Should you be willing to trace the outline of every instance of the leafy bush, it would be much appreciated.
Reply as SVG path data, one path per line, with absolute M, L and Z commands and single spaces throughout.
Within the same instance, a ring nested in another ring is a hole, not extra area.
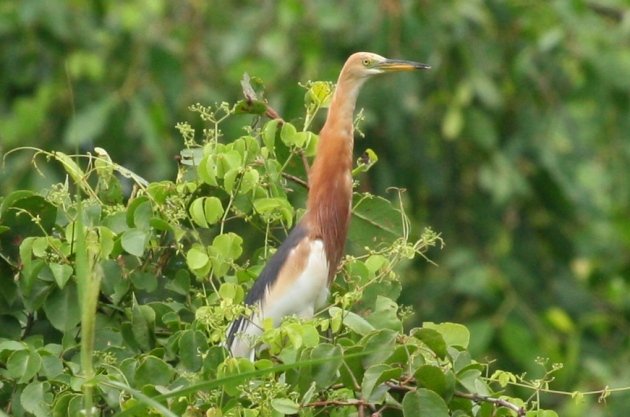
M 439 235 L 427 227 L 417 240 L 412 239 L 398 190 L 398 204 L 367 193 L 355 192 L 349 253 L 333 286 L 330 306 L 310 320 L 287 318 L 279 328 L 267 328 L 261 338 L 268 347 L 254 362 L 229 357 L 222 346 L 229 323 L 244 311 L 243 296 L 276 246 L 302 212 L 289 202 L 304 197 L 306 185 L 302 160 L 313 156 L 318 136 L 308 131 L 309 123 L 330 97 L 331 84 L 317 82 L 307 85 L 305 123 L 302 129 L 276 118 L 264 123 L 260 115 L 271 111 L 248 87 L 246 99 L 234 105 L 191 106 L 207 127 L 200 133 L 184 122 L 177 126 L 184 142 L 176 181 L 149 182 L 111 160 L 105 149 L 95 148 L 94 154 L 74 155 L 33 149 L 32 166 L 37 170 L 42 164 L 59 163 L 68 175 L 66 181 L 39 192 L 20 190 L 3 197 L 0 206 L 0 238 L 2 261 L 0 308 L 0 376 L 0 402 L 5 412 L 17 416 L 137 415 L 234 416 L 330 415 L 479 416 L 552 416 L 556 413 L 542 410 L 536 396 L 523 400 L 505 392 L 507 385 L 529 386 L 534 392 L 545 388 L 555 368 L 532 382 L 473 359 L 468 350 L 471 332 L 459 323 L 428 323 L 405 332 L 403 324 L 414 312 L 395 302 L 403 289 L 395 267 L 442 243 Z M 229 120 L 243 124 L 243 136 L 224 139 L 220 127 Z M 370 151 L 370 158 L 357 160 L 356 176 L 369 169 L 378 158 Z

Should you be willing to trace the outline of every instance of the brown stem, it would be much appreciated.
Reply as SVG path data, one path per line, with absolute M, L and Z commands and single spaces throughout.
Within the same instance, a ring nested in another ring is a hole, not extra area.
M 505 400 L 475 393 L 469 393 L 457 391 L 453 394 L 458 397 L 471 400 L 478 403 L 481 402 L 487 402 L 492 404 L 496 406 L 504 407 L 516 412 L 518 417 L 523 417 L 527 414 L 525 408 L 509 402 Z
M 266 103 L 265 102 L 266 108 L 266 110 L 265 115 L 269 118 L 273 120 L 278 120 L 281 124 L 285 123 L 284 119 L 282 118 L 278 112 Z
M 334 406 L 332 405 L 339 406 L 365 406 L 366 402 L 363 400 L 351 399 L 346 400 L 323 400 L 311 402 L 304 405 L 304 407 L 317 407 Z
M 282 176 L 302 186 L 303 187 L 308 190 L 309 186 L 307 182 L 296 176 L 289 174 L 285 172 L 282 172 Z

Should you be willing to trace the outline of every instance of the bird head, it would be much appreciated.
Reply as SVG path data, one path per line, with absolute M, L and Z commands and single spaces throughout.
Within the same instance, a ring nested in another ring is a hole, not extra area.
M 411 61 L 395 59 L 389 59 L 374 53 L 364 52 L 358 52 L 349 57 L 345 65 L 346 72 L 353 78 L 361 79 L 370 77 L 375 75 L 394 72 L 420 70 L 432 68 L 429 65 Z

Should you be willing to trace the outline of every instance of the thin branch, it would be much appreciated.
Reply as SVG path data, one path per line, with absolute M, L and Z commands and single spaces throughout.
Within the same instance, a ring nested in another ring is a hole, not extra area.
M 606 387 L 603 389 L 587 391 L 575 391 L 571 392 L 567 391 L 557 390 L 542 388 L 536 388 L 529 384 L 522 383 L 516 382 L 508 382 L 508 385 L 537 391 L 543 393 L 557 395 L 569 396 L 573 397 L 579 394 L 585 396 L 589 396 L 609 394 L 613 393 L 626 392 L 630 391 L 630 386 L 613 388 Z
M 496 406 L 504 407 L 516 412 L 518 417 L 523 417 L 527 414 L 525 408 L 509 402 L 505 400 L 475 393 L 469 393 L 457 391 L 453 394 L 458 397 L 471 400 L 478 403 L 481 402 L 487 402 L 492 404 Z
M 311 402 L 303 405 L 305 407 L 316 407 L 337 406 L 364 406 L 368 404 L 364 400 L 352 399 L 346 400 L 323 400 Z
M 270 106 L 266 100 L 260 100 L 252 87 L 250 82 L 251 80 L 248 74 L 245 72 L 241 81 L 241 85 L 243 90 L 243 95 L 248 104 L 250 104 L 255 101 L 260 101 L 264 103 L 265 107 L 265 115 L 269 118 L 273 120 L 278 120 L 282 124 L 286 122 L 284 120 L 277 111 Z
M 285 172 L 282 172 L 282 176 L 289 180 L 290 180 L 300 185 L 306 189 L 307 191 L 309 188 L 309 186 L 307 182 L 296 176 L 289 174 Z
M 269 118 L 273 120 L 278 120 L 281 124 L 285 123 L 284 119 L 280 116 L 280 114 L 267 103 L 265 101 L 266 109 L 265 115 Z

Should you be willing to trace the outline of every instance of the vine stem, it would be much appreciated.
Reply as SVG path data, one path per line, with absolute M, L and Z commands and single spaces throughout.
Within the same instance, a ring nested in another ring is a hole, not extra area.
M 487 402 L 497 406 L 505 407 L 515 412 L 518 417 L 523 417 L 526 415 L 526 411 L 524 407 L 520 406 L 499 398 L 495 398 L 490 396 L 483 395 L 476 393 L 469 393 L 457 391 L 454 394 L 455 396 L 473 401 L 478 403 L 481 402 Z

